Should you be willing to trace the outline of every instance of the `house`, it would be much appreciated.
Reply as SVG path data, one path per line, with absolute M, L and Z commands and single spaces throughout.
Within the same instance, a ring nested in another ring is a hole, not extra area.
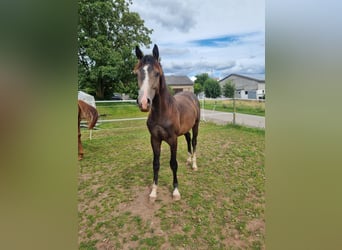
M 165 80 L 167 85 L 171 88 L 172 88 L 175 94 L 182 91 L 187 91 L 194 92 L 194 85 L 193 81 L 191 81 L 189 77 L 185 76 L 181 76 L 169 75 L 170 76 L 165 76 Z
M 235 74 L 230 74 L 230 75 L 220 80 L 219 83 L 221 87 L 222 88 L 226 83 L 231 82 L 235 87 L 235 96 L 236 98 L 247 99 L 264 99 L 265 97 L 265 80 L 261 80 L 241 75 Z

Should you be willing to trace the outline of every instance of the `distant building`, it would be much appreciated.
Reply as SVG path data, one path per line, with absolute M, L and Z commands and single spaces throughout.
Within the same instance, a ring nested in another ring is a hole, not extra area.
M 194 85 L 193 81 L 191 81 L 189 77 L 185 76 L 180 76 L 168 75 L 170 76 L 165 76 L 165 80 L 167 85 L 173 89 L 174 93 L 177 93 L 183 91 L 187 91 L 194 92 L 194 88 L 193 85 Z
M 235 96 L 236 98 L 247 99 L 264 99 L 265 97 L 265 80 L 261 80 L 241 75 L 235 74 L 230 74 L 230 75 L 224 78 L 219 81 L 220 86 L 223 87 L 224 84 L 230 82 L 235 86 Z

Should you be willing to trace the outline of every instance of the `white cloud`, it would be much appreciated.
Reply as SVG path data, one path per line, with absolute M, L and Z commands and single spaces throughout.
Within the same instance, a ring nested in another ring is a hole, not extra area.
M 189 0 L 185 1 L 177 0 L 173 1 L 165 0 L 136 0 L 131 7 L 132 11 L 138 12 L 147 27 L 153 29 L 152 42 L 158 44 L 163 67 L 165 73 L 191 76 L 209 71 L 216 77 L 224 77 L 231 73 L 243 74 L 259 78 L 264 78 L 265 62 L 265 39 L 264 35 L 265 29 L 265 0 L 217 0 L 205 1 Z M 151 53 L 150 49 L 143 48 L 144 53 Z

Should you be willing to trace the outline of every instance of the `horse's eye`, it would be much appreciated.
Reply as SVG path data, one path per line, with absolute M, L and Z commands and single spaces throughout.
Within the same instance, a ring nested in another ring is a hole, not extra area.
M 159 77 L 160 73 L 159 75 L 159 72 L 156 72 L 155 75 L 155 77 Z

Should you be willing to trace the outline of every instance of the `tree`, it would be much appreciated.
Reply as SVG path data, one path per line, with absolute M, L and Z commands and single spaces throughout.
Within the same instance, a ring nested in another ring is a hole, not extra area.
M 206 73 L 201 73 L 203 74 L 196 75 L 196 80 L 194 82 L 194 93 L 197 95 L 202 92 L 204 91 L 204 83 L 208 78 L 209 80 L 209 75 Z
M 230 98 L 234 98 L 235 88 L 234 84 L 230 81 L 226 82 L 223 86 L 223 95 L 226 97 Z
M 194 83 L 194 93 L 197 95 L 203 91 L 203 88 L 201 84 L 199 83 Z
M 147 46 L 151 41 L 149 35 L 153 32 L 144 26 L 144 22 L 137 13 L 129 12 L 129 5 L 131 1 L 127 2 L 124 0 L 78 0 L 78 18 L 78 60 L 79 88 L 91 93 L 95 94 L 97 99 L 106 99 L 111 97 L 113 93 L 132 85 L 131 83 L 136 81 L 135 77 L 132 73 L 136 59 L 132 51 L 136 45 L 143 45 Z
M 204 86 L 204 82 L 208 79 L 209 79 L 209 75 L 207 73 L 203 73 L 199 75 L 194 76 L 196 77 L 196 80 L 194 81 L 195 85 L 196 83 L 199 84 L 200 84 L 200 85 L 202 88 L 202 90 Z
M 204 88 L 205 96 L 211 98 L 216 98 L 220 96 L 221 94 L 221 89 L 219 84 L 215 79 L 209 78 L 204 82 Z

